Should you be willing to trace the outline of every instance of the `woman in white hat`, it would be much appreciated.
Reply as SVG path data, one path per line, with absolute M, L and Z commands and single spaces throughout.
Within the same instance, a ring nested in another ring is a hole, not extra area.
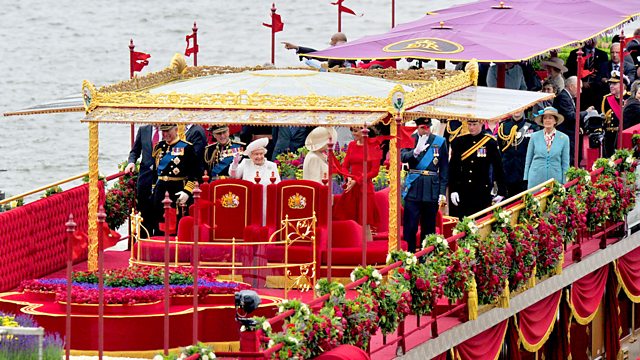
M 328 165 L 326 151 L 330 138 L 333 143 L 337 140 L 337 134 L 335 129 L 331 127 L 327 128 L 323 127 L 317 127 L 309 133 L 305 141 L 305 146 L 309 152 L 305 157 L 303 165 L 303 179 L 315 181 L 322 184 L 322 180 L 328 172 Z
M 564 121 L 563 116 L 559 114 L 557 109 L 553 107 L 548 107 L 539 112 L 535 119 L 537 124 L 543 127 L 543 129 L 532 134 L 527 149 L 524 176 L 524 180 L 528 180 L 528 188 L 531 188 L 552 178 L 554 178 L 561 183 L 565 184 L 565 174 L 569 167 L 569 162 L 570 144 L 569 137 L 565 134 L 556 130 L 557 125 Z
M 269 141 L 269 138 L 260 138 L 250 143 L 246 148 L 243 155 L 250 158 L 241 161 L 241 153 L 236 153 L 230 169 L 230 173 L 232 177 L 254 182 L 257 175 L 260 177 L 260 184 L 265 185 L 271 184 L 271 177 L 275 177 L 275 183 L 280 182 L 280 175 L 277 167 L 275 163 L 265 159 L 265 155 L 267 151 L 266 147 Z
M 557 57 L 552 57 L 543 61 L 542 61 L 541 65 L 544 67 L 548 74 L 546 80 L 551 82 L 556 85 L 557 90 L 556 94 L 563 90 L 565 85 L 565 80 L 562 74 L 568 71 L 567 67 L 564 65 L 564 61 Z

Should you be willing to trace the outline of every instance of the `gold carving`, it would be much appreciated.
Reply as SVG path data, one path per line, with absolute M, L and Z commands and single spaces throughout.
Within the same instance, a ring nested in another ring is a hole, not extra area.
M 97 97 L 97 92 L 93 84 L 87 80 L 83 80 L 82 87 L 83 103 L 85 108 L 85 112 L 88 113 L 94 109 L 98 106 Z
M 170 63 L 170 68 L 174 68 L 177 72 L 178 74 L 182 74 L 186 69 L 187 67 L 187 63 L 185 58 L 183 54 L 179 53 L 175 53 Z
M 398 125 L 396 120 L 393 118 L 390 122 L 390 132 L 391 138 L 389 146 L 389 158 L 390 162 L 389 169 L 389 182 L 390 186 L 389 197 L 389 215 L 388 250 L 389 252 L 397 250 L 398 244 L 397 230 L 399 226 L 397 217 L 399 204 L 397 204 L 397 199 L 399 188 L 399 184 L 397 175 L 398 161 L 398 154 L 396 146 L 397 141 L 396 137 L 398 133 Z
M 294 195 L 290 196 L 288 200 L 288 204 L 289 208 L 299 210 L 299 209 L 303 209 L 307 206 L 307 202 L 306 198 L 298 193 Z
M 230 191 L 226 194 L 223 195 L 220 200 L 221 206 L 225 208 L 236 208 L 240 205 L 240 201 L 238 196 Z
M 314 288 L 315 284 L 316 275 L 314 263 L 311 264 L 303 264 L 299 266 L 300 275 L 296 277 L 292 277 L 290 269 L 286 269 L 287 285 L 290 279 L 294 281 L 291 284 L 290 288 L 295 288 L 303 292 L 309 291 L 310 289 Z
M 98 176 L 99 178 L 98 158 L 99 136 L 98 123 L 91 123 L 89 126 L 89 149 L 88 153 L 89 163 L 89 193 L 88 216 L 88 270 L 91 271 L 97 270 L 98 264 L 98 237 L 97 218 L 99 197 Z

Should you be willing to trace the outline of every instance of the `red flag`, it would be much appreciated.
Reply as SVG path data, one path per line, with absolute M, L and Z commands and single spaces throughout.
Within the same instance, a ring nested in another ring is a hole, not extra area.
M 273 33 L 277 33 L 278 32 L 283 31 L 284 23 L 282 22 L 281 15 L 274 12 L 272 14 L 272 24 L 263 23 L 263 27 L 264 26 L 271 28 Z
M 415 141 L 412 137 L 413 133 L 416 131 L 417 127 L 404 126 L 400 126 L 398 132 L 399 130 L 399 140 L 400 148 L 411 148 L 415 147 Z
M 86 233 L 79 231 L 75 231 L 73 235 L 72 248 L 72 260 L 74 261 L 80 258 L 84 253 L 88 246 L 88 237 Z
M 150 54 L 139 52 L 132 51 L 131 53 L 133 69 L 134 72 L 140 72 L 143 68 L 149 64 L 149 63 L 148 59 L 151 57 Z
M 106 249 L 111 247 L 115 245 L 120 241 L 121 235 L 115 231 L 110 229 L 106 222 L 102 224 L 103 242 L 103 248 Z
M 190 56 L 190 55 L 198 52 L 198 45 L 199 44 L 195 43 L 195 38 L 196 34 L 194 33 L 190 35 L 187 35 L 186 37 L 187 47 L 184 54 L 186 56 Z M 194 38 L 194 42 L 192 47 L 190 47 L 190 40 Z
M 351 9 L 347 7 L 342 5 L 342 4 L 344 0 L 337 0 L 337 2 L 335 3 L 330 3 L 333 5 L 338 5 L 338 11 L 341 12 L 352 14 L 357 16 L 355 12 Z

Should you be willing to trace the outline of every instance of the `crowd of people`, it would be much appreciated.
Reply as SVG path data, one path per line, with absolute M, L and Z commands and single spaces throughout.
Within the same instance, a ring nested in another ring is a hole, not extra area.
M 404 207 L 403 234 L 413 252 L 416 248 L 418 227 L 422 237 L 434 232 L 437 211 L 447 204 L 449 214 L 461 218 L 475 213 L 507 197 L 513 196 L 553 178 L 564 184 L 566 171 L 580 153 L 575 153 L 576 113 L 580 116 L 579 130 L 601 134 L 595 146 L 601 146 L 602 156 L 610 156 L 615 150 L 619 135 L 618 122 L 624 112 L 624 129 L 640 123 L 640 59 L 627 56 L 619 57 L 620 45 L 614 38 L 609 54 L 595 47 L 595 41 L 586 41 L 582 49 L 585 57 L 584 68 L 579 73 L 576 64 L 577 50 L 571 52 L 566 67 L 563 59 L 553 56 L 541 62 L 546 71 L 546 79 L 530 79 L 533 70 L 525 63 L 505 64 L 505 87 L 520 90 L 537 90 L 555 94 L 554 98 L 535 105 L 530 113 L 516 112 L 508 119 L 493 123 L 471 120 L 446 123 L 444 134 L 438 136 L 432 129 L 432 119 L 424 118 L 415 119 L 416 130 L 413 136 L 413 146 L 402 149 L 401 158 L 407 171 L 402 194 Z M 184 140 L 180 139 L 175 123 L 155 127 L 149 125 L 140 127 L 125 172 L 134 171 L 136 160 L 141 157 L 137 189 L 137 205 L 151 234 L 157 234 L 163 208 L 162 201 L 167 191 L 174 207 L 187 207 L 192 201 L 192 192 L 197 182 L 227 177 L 256 181 L 264 185 L 281 181 L 278 167 L 274 162 L 279 154 L 307 148 L 302 173 L 304 179 L 326 184 L 329 167 L 345 179 L 344 192 L 334 203 L 334 219 L 339 220 L 354 220 L 363 224 L 362 194 L 365 190 L 369 199 L 375 198 L 372 182 L 385 160 L 385 137 L 364 137 L 362 128 L 352 128 L 345 158 L 338 166 L 327 155 L 328 144 L 339 140 L 340 135 L 331 127 L 275 127 L 266 130 L 246 126 L 233 135 L 227 125 L 216 125 L 209 128 L 213 141 L 209 140 L 204 128 L 199 125 L 187 125 Z M 497 65 L 484 64 L 486 86 L 497 86 Z M 367 224 L 375 228 L 379 218 L 377 206 L 366 206 Z M 286 48 L 303 55 L 316 50 L 284 42 Z M 331 39 L 331 46 L 346 42 L 345 34 L 337 33 Z M 353 66 L 352 62 L 334 61 L 334 66 Z M 631 43 L 628 50 L 639 51 L 640 44 Z M 581 106 L 576 108 L 576 97 L 580 92 Z M 365 163 L 364 142 L 369 144 Z M 577 75 L 583 75 L 580 89 Z

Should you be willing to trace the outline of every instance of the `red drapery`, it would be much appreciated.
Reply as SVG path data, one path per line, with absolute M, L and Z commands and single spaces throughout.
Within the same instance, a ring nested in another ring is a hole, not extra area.
M 630 300 L 636 303 L 640 303 L 640 247 L 619 258 L 615 263 L 615 271 L 619 282 Z
M 605 304 L 604 341 L 605 351 L 607 355 L 607 359 L 622 359 L 621 347 L 620 340 L 621 330 L 619 314 L 618 289 L 618 283 L 617 278 L 613 271 L 608 271 L 608 273 L 605 296 Z M 616 266 L 612 262 L 611 267 Z
M 585 326 L 591 322 L 597 311 L 603 296 L 606 284 L 608 273 L 608 265 L 596 270 L 573 283 L 571 290 L 569 303 L 572 310 L 573 315 L 578 323 Z
M 544 344 L 548 340 L 549 336 L 553 330 L 559 307 L 562 297 L 562 290 L 557 292 L 532 305 L 515 315 L 518 333 L 523 346 L 527 351 L 534 352 L 539 350 Z
M 518 330 L 515 316 L 509 319 L 509 323 L 507 337 L 507 358 L 511 360 L 520 360 L 521 358 L 520 354 L 519 337 L 519 332 Z
M 508 320 L 505 320 L 457 346 L 455 349 L 457 356 L 456 358 L 461 360 L 492 359 L 497 359 L 500 354 L 508 326 Z
M 565 296 L 564 301 L 561 296 L 559 307 L 559 318 L 549 339 L 545 348 L 545 358 L 552 360 L 564 360 L 569 359 L 570 353 L 569 333 L 570 329 L 570 323 L 571 309 L 568 304 L 568 300 Z

